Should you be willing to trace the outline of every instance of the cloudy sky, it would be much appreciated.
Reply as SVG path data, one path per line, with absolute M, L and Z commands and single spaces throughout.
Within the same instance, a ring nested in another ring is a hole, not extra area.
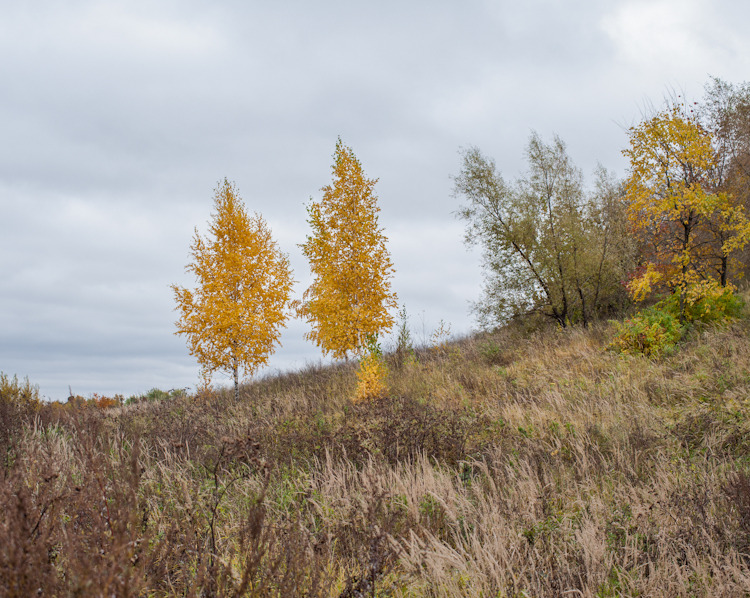
M 419 341 L 443 319 L 460 335 L 475 326 L 468 305 L 480 294 L 480 254 L 465 250 L 450 179 L 460 168 L 459 148 L 475 145 L 494 158 L 507 179 L 522 173 L 524 148 L 532 129 L 548 140 L 557 132 L 568 144 L 569 153 L 588 176 L 599 162 L 623 177 L 625 129 L 638 121 L 646 103 L 660 104 L 672 90 L 698 100 L 710 75 L 736 83 L 750 79 L 750 4 L 733 0 L 513 0 L 317 1 L 164 0 L 0 2 L 0 371 L 30 378 L 48 399 L 66 399 L 69 385 L 75 393 L 135 394 L 153 388 L 195 387 L 199 370 L 181 338 L 173 335 L 176 314 L 169 284 L 192 285 L 184 270 L 195 226 L 205 231 L 217 182 L 225 176 L 237 183 L 248 210 L 262 212 L 292 262 L 300 293 L 311 279 L 298 246 L 307 234 L 305 203 L 327 184 L 337 135 L 353 148 L 369 177 L 377 178 L 381 216 L 397 272 L 393 283 Z M 303 340 L 304 323 L 291 322 L 270 371 L 298 368 L 320 359 L 319 350 Z

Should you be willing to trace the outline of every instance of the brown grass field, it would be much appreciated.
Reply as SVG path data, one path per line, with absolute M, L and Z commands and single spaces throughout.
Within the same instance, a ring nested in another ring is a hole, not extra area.
M 750 319 L 719 327 L 693 329 L 674 354 L 657 360 L 620 356 L 605 349 L 613 336 L 610 323 L 588 329 L 522 331 L 518 326 L 387 359 L 390 372 L 388 398 L 355 404 L 355 364 L 316 368 L 257 381 L 243 386 L 237 403 L 229 391 L 138 401 L 121 407 L 52 406 L 6 392 L 0 404 L 0 595 L 7 597 L 64 596 L 495 597 L 750 596 Z

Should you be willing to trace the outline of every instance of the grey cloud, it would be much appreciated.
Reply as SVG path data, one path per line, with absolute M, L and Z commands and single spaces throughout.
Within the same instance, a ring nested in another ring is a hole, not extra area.
M 397 272 L 393 284 L 417 325 L 431 330 L 441 318 L 452 322 L 454 332 L 466 332 L 473 324 L 467 305 L 480 294 L 480 256 L 464 249 L 450 177 L 459 167 L 458 147 L 474 144 L 493 157 L 510 180 L 524 168 L 523 149 L 531 128 L 547 138 L 557 131 L 567 142 L 572 157 L 589 173 L 598 160 L 622 174 L 624 133 L 620 125 L 638 118 L 638 103 L 649 97 L 658 101 L 672 77 L 699 93 L 712 61 L 722 59 L 712 74 L 739 81 L 748 71 L 747 38 L 733 2 L 689 4 L 704 25 L 693 29 L 701 65 L 627 63 L 618 51 L 629 38 L 612 36 L 611 22 L 639 2 L 577 0 L 573 2 L 323 2 L 111 2 L 84 0 L 61 4 L 54 2 L 18 3 L 5 7 L 0 29 L 0 126 L 4 138 L 0 154 L 0 371 L 30 376 L 50 396 L 63 399 L 70 383 L 76 392 L 135 393 L 151 388 L 195 385 L 198 369 L 180 338 L 174 336 L 171 283 L 192 284 L 184 270 L 194 227 L 205 230 L 215 184 L 225 176 L 236 181 L 249 210 L 262 213 L 291 259 L 301 293 L 310 278 L 298 245 L 307 233 L 305 203 L 330 181 L 331 158 L 337 135 L 354 148 L 368 176 L 380 179 L 376 188 Z M 321 354 L 302 338 L 306 326 L 293 320 L 268 371 L 317 362 Z M 718 54 L 707 51 L 719 30 L 727 41 Z

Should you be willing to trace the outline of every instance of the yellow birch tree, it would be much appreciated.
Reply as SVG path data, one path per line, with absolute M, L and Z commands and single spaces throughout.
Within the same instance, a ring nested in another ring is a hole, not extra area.
M 335 148 L 332 185 L 324 187 L 322 200 L 308 205 L 308 223 L 313 231 L 301 247 L 309 261 L 314 280 L 303 296 L 303 300 L 298 306 L 298 312 L 313 328 L 305 337 L 335 358 L 348 358 L 350 353 L 361 354 L 367 346 L 368 340 L 389 329 L 395 323 L 390 311 L 396 307 L 396 295 L 391 289 L 391 278 L 394 270 L 382 230 L 378 225 L 379 209 L 374 191 L 377 180 L 366 178 L 359 161 L 351 150 L 339 139 Z
M 204 383 L 209 384 L 214 371 L 225 371 L 233 375 L 235 399 L 239 399 L 239 374 L 250 375 L 266 363 L 275 349 L 288 315 L 293 280 L 288 257 L 279 250 L 266 223 L 260 215 L 247 216 L 236 186 L 225 179 L 215 191 L 213 212 L 208 238 L 204 239 L 196 231 L 190 254 L 194 260 L 185 268 L 196 276 L 197 288 L 192 290 L 172 285 L 180 317 L 176 324 L 178 334 L 187 336 L 190 354 L 196 357 L 201 366 Z
M 723 293 L 727 284 L 726 267 L 717 281 L 716 262 L 725 263 L 730 254 L 745 245 L 750 237 L 750 226 L 743 209 L 729 193 L 720 190 L 715 183 L 716 158 L 710 134 L 691 118 L 677 105 L 629 129 L 630 147 L 623 152 L 630 159 L 630 175 L 626 182 L 625 196 L 629 220 L 643 243 L 645 262 L 629 282 L 629 291 L 636 300 L 642 300 L 661 285 L 678 294 L 680 318 L 684 319 L 686 306 L 707 297 Z

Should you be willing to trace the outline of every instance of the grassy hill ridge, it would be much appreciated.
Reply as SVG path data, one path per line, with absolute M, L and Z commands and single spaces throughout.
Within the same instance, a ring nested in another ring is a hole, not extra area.
M 11 596 L 45 595 L 254 596 L 736 596 L 750 593 L 750 320 L 745 318 L 719 328 L 693 328 L 675 353 L 657 360 L 620 356 L 605 349 L 613 336 L 611 324 L 568 330 L 546 329 L 528 334 L 516 327 L 387 358 L 390 371 L 388 398 L 355 404 L 355 365 L 343 364 L 268 378 L 243 386 L 239 402 L 223 391 L 106 409 L 74 409 L 53 414 L 42 409 L 35 420 L 9 432 L 0 488 L 0 537 L 11 539 L 0 550 L 0 594 Z

